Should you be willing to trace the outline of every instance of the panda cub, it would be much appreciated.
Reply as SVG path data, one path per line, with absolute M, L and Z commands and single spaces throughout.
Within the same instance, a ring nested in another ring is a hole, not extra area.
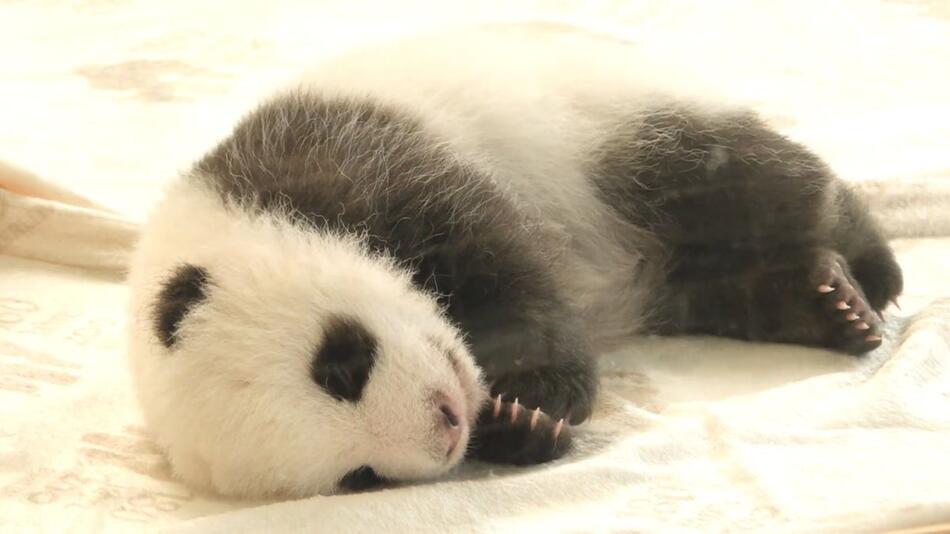
M 364 488 L 385 480 L 417 480 L 444 475 L 466 457 L 512 464 L 540 463 L 560 457 L 571 445 L 572 426 L 589 419 L 598 388 L 594 355 L 636 335 L 708 335 L 822 347 L 858 355 L 881 344 L 881 310 L 902 291 L 901 271 L 863 202 L 814 153 L 770 129 L 753 113 L 712 99 L 674 74 L 665 83 L 652 60 L 625 43 L 555 26 L 487 26 L 369 46 L 314 68 L 298 86 L 276 95 L 246 116 L 231 134 L 170 186 L 151 214 L 130 268 L 129 358 L 146 421 L 180 479 L 231 496 L 303 496 Z

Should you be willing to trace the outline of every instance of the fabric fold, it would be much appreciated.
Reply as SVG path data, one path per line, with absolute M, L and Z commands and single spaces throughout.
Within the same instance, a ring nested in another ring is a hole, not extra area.
M 21 171 L 9 172 L 13 167 L 0 163 L 0 254 L 13 256 L 89 269 L 124 273 L 139 230 L 138 225 L 125 217 L 106 210 L 80 195 L 41 180 L 37 177 Z

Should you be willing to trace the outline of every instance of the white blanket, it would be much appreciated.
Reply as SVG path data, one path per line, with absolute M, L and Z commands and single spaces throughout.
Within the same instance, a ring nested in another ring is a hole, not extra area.
M 6 72 L 17 74 L 0 86 L 2 102 L 18 102 L 0 129 L 0 149 L 19 164 L 59 181 L 51 184 L 8 165 L 0 166 L 0 531 L 126 531 L 149 527 L 189 532 L 502 531 L 838 531 L 877 530 L 950 520 L 950 245 L 949 163 L 950 11 L 942 2 L 701 2 L 524 4 L 562 18 L 613 17 L 611 30 L 669 55 L 697 55 L 779 127 L 817 148 L 846 177 L 886 180 L 865 185 L 877 212 L 886 219 L 908 283 L 900 311 L 890 310 L 886 346 L 861 359 L 814 350 L 711 339 L 646 339 L 602 358 L 604 390 L 592 422 L 578 430 L 578 451 L 560 462 L 527 469 L 468 464 L 446 480 L 367 493 L 280 503 L 235 502 L 196 493 L 172 479 L 167 465 L 143 429 L 122 354 L 125 295 L 121 272 L 145 206 L 154 200 L 157 184 L 206 148 L 263 86 L 284 75 L 283 68 L 313 54 L 310 45 L 331 43 L 335 48 L 372 34 L 404 31 L 401 20 L 430 23 L 460 18 L 441 4 L 394 7 L 365 0 L 346 8 L 311 2 L 275 7 L 263 4 L 224 11 L 188 2 L 75 3 L 65 7 L 44 3 L 8 3 L 0 8 L 9 31 L 0 32 L 0 47 L 19 51 Z M 463 6 L 463 15 L 520 15 L 500 1 Z M 231 91 L 232 79 L 266 67 L 267 77 Z

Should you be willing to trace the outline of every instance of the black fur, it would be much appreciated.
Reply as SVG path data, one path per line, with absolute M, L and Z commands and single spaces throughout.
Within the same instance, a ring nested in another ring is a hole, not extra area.
M 898 266 L 893 252 L 883 237 L 883 233 L 873 219 L 865 202 L 851 189 L 843 187 L 838 189 L 836 203 L 840 214 L 832 232 L 832 241 L 835 247 L 848 261 L 856 279 L 860 282 L 871 306 L 876 310 L 881 310 L 893 299 L 902 292 L 903 284 L 902 273 Z
M 341 401 L 359 402 L 376 360 L 377 350 L 377 340 L 363 325 L 353 318 L 343 317 L 334 317 L 327 321 L 323 337 L 311 360 L 310 371 L 312 380 L 330 395 Z
M 662 262 L 666 280 L 651 308 L 655 331 L 666 334 L 711 334 L 746 339 L 807 344 L 860 353 L 876 347 L 880 342 L 861 343 L 852 338 L 853 331 L 841 328 L 823 307 L 817 285 L 831 281 L 830 265 L 839 261 L 854 274 L 854 287 L 863 292 L 876 313 L 901 291 L 901 272 L 888 245 L 860 199 L 811 152 L 770 129 L 752 114 L 732 113 L 709 115 L 675 107 L 657 110 L 631 122 L 630 127 L 603 147 L 601 160 L 591 174 L 603 200 L 629 221 L 655 234 L 665 253 L 652 261 Z
M 317 228 L 335 231 L 366 231 L 373 251 L 394 256 L 414 271 L 417 285 L 436 294 L 450 316 L 467 335 L 475 357 L 496 392 L 520 397 L 528 408 L 540 407 L 557 419 L 569 415 L 576 423 L 589 417 L 596 384 L 594 364 L 579 323 L 553 279 L 530 228 L 536 226 L 499 193 L 489 178 L 445 151 L 408 116 L 368 101 L 327 100 L 305 95 L 287 95 L 264 106 L 239 123 L 233 135 L 201 160 L 195 169 L 225 197 L 252 202 L 265 209 L 292 209 Z
M 176 268 L 164 283 L 156 298 L 153 308 L 152 316 L 156 335 L 162 344 L 168 348 L 173 348 L 178 340 L 178 330 L 182 320 L 188 311 L 205 299 L 210 278 L 208 273 L 204 268 L 189 264 L 183 264 Z
M 388 481 L 380 476 L 369 466 L 362 466 L 344 475 L 338 484 L 340 489 L 354 492 L 363 491 L 381 486 Z

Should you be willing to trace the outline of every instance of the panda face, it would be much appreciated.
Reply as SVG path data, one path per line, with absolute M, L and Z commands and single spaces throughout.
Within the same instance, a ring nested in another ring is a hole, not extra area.
M 486 395 L 479 371 L 455 327 L 444 316 L 432 297 L 413 288 L 409 276 L 386 259 L 367 254 L 356 238 L 325 234 L 261 214 L 251 215 L 222 206 L 206 205 L 184 233 L 174 214 L 194 203 L 193 190 L 186 199 L 170 194 L 146 230 L 133 264 L 130 359 L 146 421 L 169 457 L 175 472 L 187 482 L 233 496 L 301 496 L 361 487 L 378 478 L 403 480 L 436 477 L 456 466 L 464 455 L 472 426 Z

